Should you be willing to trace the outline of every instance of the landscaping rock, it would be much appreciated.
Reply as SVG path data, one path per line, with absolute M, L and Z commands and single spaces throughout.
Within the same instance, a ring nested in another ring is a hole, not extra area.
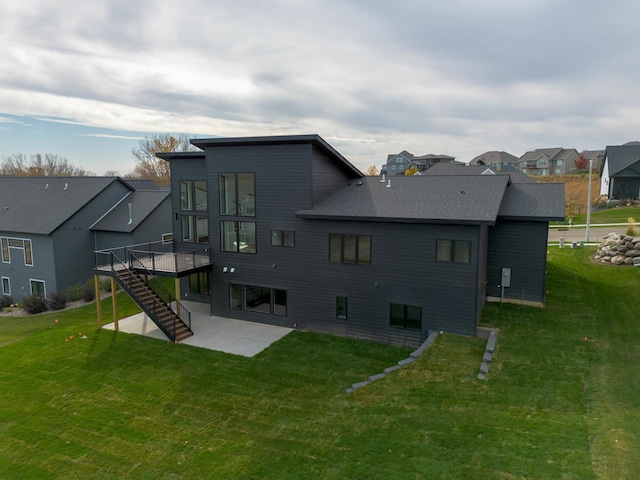
M 602 242 L 598 246 L 595 253 L 594 260 L 600 263 L 606 263 L 614 265 L 640 265 L 640 260 L 633 260 L 640 258 L 640 236 L 632 236 L 614 233 L 610 233 L 604 237 Z

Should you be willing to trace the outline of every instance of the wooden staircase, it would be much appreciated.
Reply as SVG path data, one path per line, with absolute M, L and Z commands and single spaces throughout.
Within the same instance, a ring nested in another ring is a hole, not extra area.
M 189 327 L 174 311 L 148 284 L 141 275 L 129 268 L 123 266 L 113 270 L 114 277 L 118 283 L 129 295 L 136 303 L 163 332 L 171 341 L 177 343 L 193 335 L 193 331 Z

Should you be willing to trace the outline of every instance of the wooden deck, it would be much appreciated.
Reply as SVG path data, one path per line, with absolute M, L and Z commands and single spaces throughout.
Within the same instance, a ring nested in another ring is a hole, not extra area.
M 142 250 L 124 248 L 105 250 L 96 252 L 96 271 L 110 272 L 123 267 L 130 268 L 140 271 L 146 270 L 156 275 L 176 277 L 186 275 L 195 271 L 203 270 L 211 266 L 211 260 L 208 252 L 203 251 L 184 253 L 158 252 Z

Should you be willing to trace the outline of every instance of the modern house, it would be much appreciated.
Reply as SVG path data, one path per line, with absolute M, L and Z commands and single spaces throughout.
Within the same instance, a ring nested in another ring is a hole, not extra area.
M 600 195 L 604 195 L 608 196 L 610 200 L 640 200 L 640 142 L 630 142 L 619 146 L 607 146 L 605 152 L 605 156 L 600 173 L 601 177 Z
M 580 157 L 576 149 L 568 149 L 557 147 L 559 148 L 544 148 L 526 152 L 520 158 L 519 166 L 521 170 L 530 176 L 563 175 L 575 169 L 575 161 Z
M 469 163 L 469 165 L 485 165 L 493 167 L 497 170 L 519 170 L 519 158 L 505 151 L 488 151 L 473 158 Z
M 455 162 L 455 156 L 428 154 L 420 156 L 416 156 L 406 151 L 403 151 L 397 154 L 392 154 L 388 155 L 386 164 L 382 165 L 381 172 L 388 176 L 396 176 L 405 175 L 405 172 L 413 167 L 419 172 L 421 172 L 436 164 L 440 163 Z
M 68 287 L 88 281 L 94 273 L 94 250 L 110 246 L 155 241 L 161 242 L 163 234 L 172 234 L 170 192 L 135 190 L 132 185 L 117 177 L 14 177 L 0 176 L 0 239 L 1 251 L 0 274 L 2 286 L 1 294 L 12 297 L 15 302 L 30 294 L 46 297 L 53 291 L 65 291 Z M 152 188 L 144 183 L 139 183 L 140 188 Z
M 402 345 L 418 345 L 432 329 L 473 336 L 486 298 L 510 299 L 538 305 L 544 304 L 548 221 L 564 219 L 564 192 L 562 184 L 515 183 L 509 175 L 438 175 L 390 177 L 366 177 L 318 135 L 192 139 L 201 152 L 163 153 L 157 156 L 170 162 L 174 255 L 192 258 L 196 250 L 208 252 L 211 260 L 170 274 L 178 279 L 179 298 L 208 303 L 214 315 Z

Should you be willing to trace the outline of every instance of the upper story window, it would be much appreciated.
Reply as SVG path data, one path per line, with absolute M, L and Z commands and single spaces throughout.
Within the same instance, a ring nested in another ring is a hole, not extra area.
M 440 262 L 470 263 L 470 242 L 461 240 L 437 240 L 436 245 L 436 260 Z
M 276 246 L 294 247 L 295 243 L 295 235 L 294 231 L 276 230 L 271 230 L 271 245 Z
M 221 251 L 228 252 L 245 253 L 256 254 L 256 226 L 255 222 L 227 221 L 221 221 Z
M 329 261 L 334 262 L 353 264 L 371 264 L 371 235 L 341 234 L 330 234 L 329 239 Z
M 220 210 L 220 215 L 243 216 L 255 216 L 255 173 L 219 173 L 219 180 Z
M 33 266 L 33 260 L 31 240 L 25 239 L 3 237 L 1 238 L 2 258 L 3 263 L 11 263 L 11 250 L 22 250 L 22 256 L 23 256 L 25 265 L 29 266 Z
M 206 181 L 200 181 L 182 180 L 180 183 L 180 209 L 184 211 L 207 211 L 207 186 Z

